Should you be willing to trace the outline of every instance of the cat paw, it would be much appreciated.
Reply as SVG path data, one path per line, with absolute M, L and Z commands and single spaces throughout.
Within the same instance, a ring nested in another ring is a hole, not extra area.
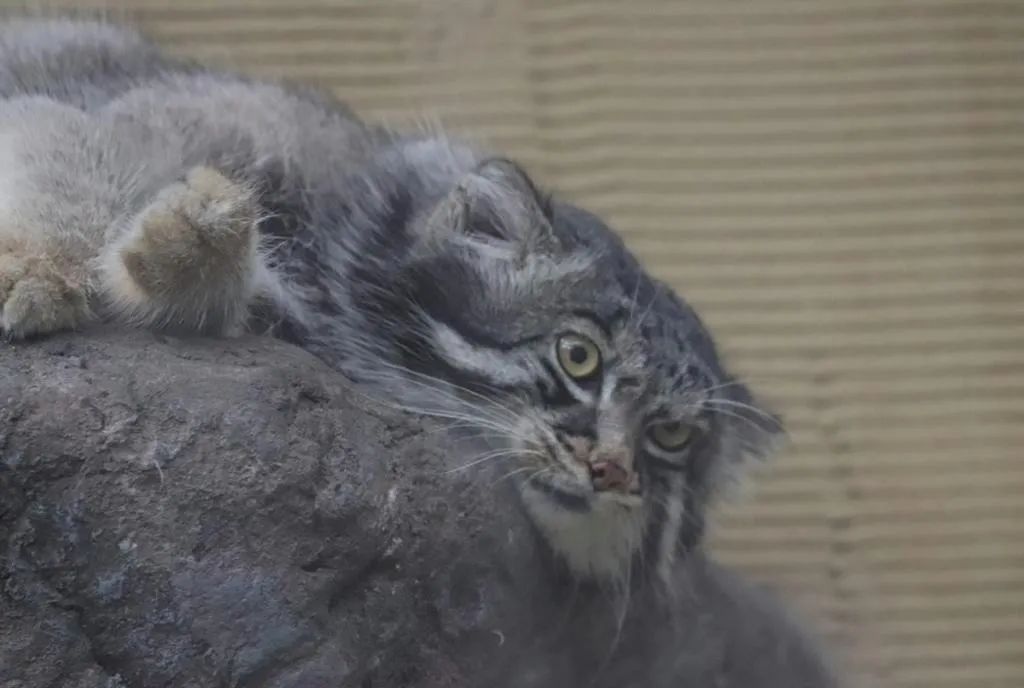
M 122 248 L 121 257 L 126 269 L 139 288 L 151 295 L 188 291 L 201 283 L 236 276 L 247 267 L 254 245 L 257 208 L 251 193 L 244 187 L 229 180 L 213 169 L 202 167 L 191 171 L 184 182 L 165 189 L 141 215 L 130 242 Z
M 133 226 L 114 250 L 112 266 L 108 261 L 106 289 L 112 300 L 130 319 L 206 332 L 230 330 L 244 314 L 258 259 L 258 233 L 256 227 L 260 213 L 255 196 L 250 189 L 207 167 L 198 167 L 189 172 L 184 182 L 167 187 L 136 218 Z
M 0 329 L 6 338 L 20 339 L 78 327 L 89 318 L 89 310 L 85 290 L 62 275 L 50 261 L 36 257 L 24 257 L 13 254 L 2 254 L 0 260 Z

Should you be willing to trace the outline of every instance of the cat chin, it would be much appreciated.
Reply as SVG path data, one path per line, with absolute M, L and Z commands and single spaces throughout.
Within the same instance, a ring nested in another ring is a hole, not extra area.
M 642 546 L 646 519 L 646 509 L 640 496 L 598 494 L 573 491 L 566 492 L 550 485 L 528 481 L 522 487 L 523 502 L 528 513 L 552 548 L 560 557 L 575 576 L 581 579 L 619 583 L 627 578 L 634 556 Z

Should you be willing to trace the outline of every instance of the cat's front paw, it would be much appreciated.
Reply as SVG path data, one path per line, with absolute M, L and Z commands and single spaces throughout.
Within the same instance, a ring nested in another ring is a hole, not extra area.
M 19 339 L 78 327 L 89 318 L 89 310 L 85 290 L 61 273 L 52 262 L 42 257 L 23 256 L 12 253 L 0 253 L 0 330 L 6 338 Z
M 111 254 L 106 265 L 106 290 L 115 307 L 130 321 L 202 332 L 232 331 L 245 317 L 259 258 L 257 249 L 259 206 L 251 190 L 208 167 L 198 167 L 189 172 L 184 182 L 167 187 L 136 218 L 133 226 Z
M 130 275 L 145 292 L 155 295 L 186 292 L 204 280 L 215 280 L 219 276 L 230 278 L 245 271 L 253 240 L 257 211 L 252 195 L 246 188 L 229 180 L 212 168 L 200 167 L 191 171 L 184 182 L 165 189 L 139 217 L 137 229 L 130 242 L 123 247 L 121 257 Z

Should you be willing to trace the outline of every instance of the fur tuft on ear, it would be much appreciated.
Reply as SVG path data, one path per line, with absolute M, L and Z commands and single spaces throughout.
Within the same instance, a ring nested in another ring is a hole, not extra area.
M 551 225 L 551 208 L 548 198 L 541 193 L 523 169 L 505 158 L 490 158 L 481 162 L 461 179 L 451 191 L 437 205 L 427 220 L 426 237 L 431 242 L 465 241 L 473 245 L 486 244 L 511 251 L 512 255 L 521 259 L 532 253 L 553 252 L 558 244 Z
M 539 189 L 525 170 L 516 163 L 506 158 L 492 157 L 484 160 L 477 165 L 473 173 L 481 179 L 487 180 L 493 184 L 501 186 L 520 197 L 528 206 L 531 214 L 538 213 L 550 224 L 553 214 L 553 210 L 550 197 Z

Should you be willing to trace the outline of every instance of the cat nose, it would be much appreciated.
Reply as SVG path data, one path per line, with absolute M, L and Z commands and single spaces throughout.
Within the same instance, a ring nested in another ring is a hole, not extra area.
M 633 486 L 634 478 L 631 470 L 623 461 L 598 457 L 596 461 L 589 464 L 589 469 L 592 485 L 596 491 L 607 491 L 630 492 Z
M 592 485 L 596 491 L 625 491 L 629 482 L 629 472 L 618 463 L 610 461 L 599 461 L 589 466 Z
M 589 473 L 594 491 L 615 491 L 626 493 L 638 491 L 638 477 L 632 469 L 629 452 L 605 448 L 601 449 L 595 447 L 595 443 L 592 439 L 576 436 L 563 437 L 563 441 L 576 461 L 586 467 Z

